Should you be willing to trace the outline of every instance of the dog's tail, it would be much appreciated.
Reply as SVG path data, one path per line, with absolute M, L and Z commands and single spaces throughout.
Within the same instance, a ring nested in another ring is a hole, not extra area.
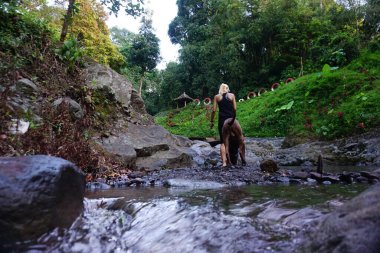
M 232 126 L 234 124 L 236 117 L 236 112 L 232 118 L 232 120 L 227 124 L 230 126 Z

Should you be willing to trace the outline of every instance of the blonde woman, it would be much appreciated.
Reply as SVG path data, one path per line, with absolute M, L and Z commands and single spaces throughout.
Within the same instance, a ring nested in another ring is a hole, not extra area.
M 223 141 L 222 130 L 223 125 L 225 120 L 229 118 L 234 118 L 236 115 L 236 101 L 234 93 L 230 93 L 229 86 L 223 82 L 220 86 L 218 94 L 214 96 L 213 105 L 213 110 L 211 116 L 210 128 L 213 128 L 214 124 L 214 119 L 215 113 L 217 109 L 217 104 L 219 108 L 219 113 L 218 128 L 220 139 L 221 144 L 220 148 L 220 152 L 223 166 L 227 166 L 226 148 Z

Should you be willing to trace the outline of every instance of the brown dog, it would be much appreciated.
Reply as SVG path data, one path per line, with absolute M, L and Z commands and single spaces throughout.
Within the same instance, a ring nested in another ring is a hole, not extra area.
M 228 165 L 232 164 L 236 165 L 237 161 L 237 148 L 242 162 L 243 167 L 244 166 L 246 165 L 245 154 L 245 146 L 244 137 L 242 131 L 242 129 L 238 121 L 234 118 L 230 118 L 226 120 L 225 121 L 223 125 L 222 130 L 223 141 L 225 146 L 227 162 Z M 235 153 L 236 151 L 236 155 L 235 157 Z

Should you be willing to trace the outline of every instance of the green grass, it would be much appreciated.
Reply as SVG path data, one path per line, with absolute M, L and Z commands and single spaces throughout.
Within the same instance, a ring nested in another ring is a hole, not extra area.
M 321 72 L 301 77 L 290 83 L 281 85 L 275 90 L 237 104 L 237 117 L 243 129 L 245 136 L 254 137 L 267 137 L 297 135 L 313 137 L 323 139 L 331 139 L 361 133 L 373 128 L 380 126 L 380 51 L 375 52 L 365 52 L 356 60 L 344 68 L 334 70 L 327 68 Z M 217 126 L 213 130 L 209 130 L 209 121 L 211 112 L 204 106 L 190 105 L 183 109 L 170 111 L 163 116 L 156 117 L 156 122 L 166 128 L 172 133 L 189 137 L 217 137 Z

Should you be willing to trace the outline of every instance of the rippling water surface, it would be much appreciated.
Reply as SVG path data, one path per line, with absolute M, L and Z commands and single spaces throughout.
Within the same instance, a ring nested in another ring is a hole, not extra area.
M 268 186 L 252 186 L 216 189 L 208 189 L 149 187 L 117 189 L 86 192 L 85 209 L 83 214 L 70 229 L 63 231 L 56 230 L 40 238 L 38 243 L 30 247 L 28 251 L 69 252 L 179 252 L 291 252 L 297 239 L 297 233 L 302 229 L 312 226 L 313 222 L 354 196 L 366 189 L 369 185 L 325 185 L 305 186 L 272 185 Z

